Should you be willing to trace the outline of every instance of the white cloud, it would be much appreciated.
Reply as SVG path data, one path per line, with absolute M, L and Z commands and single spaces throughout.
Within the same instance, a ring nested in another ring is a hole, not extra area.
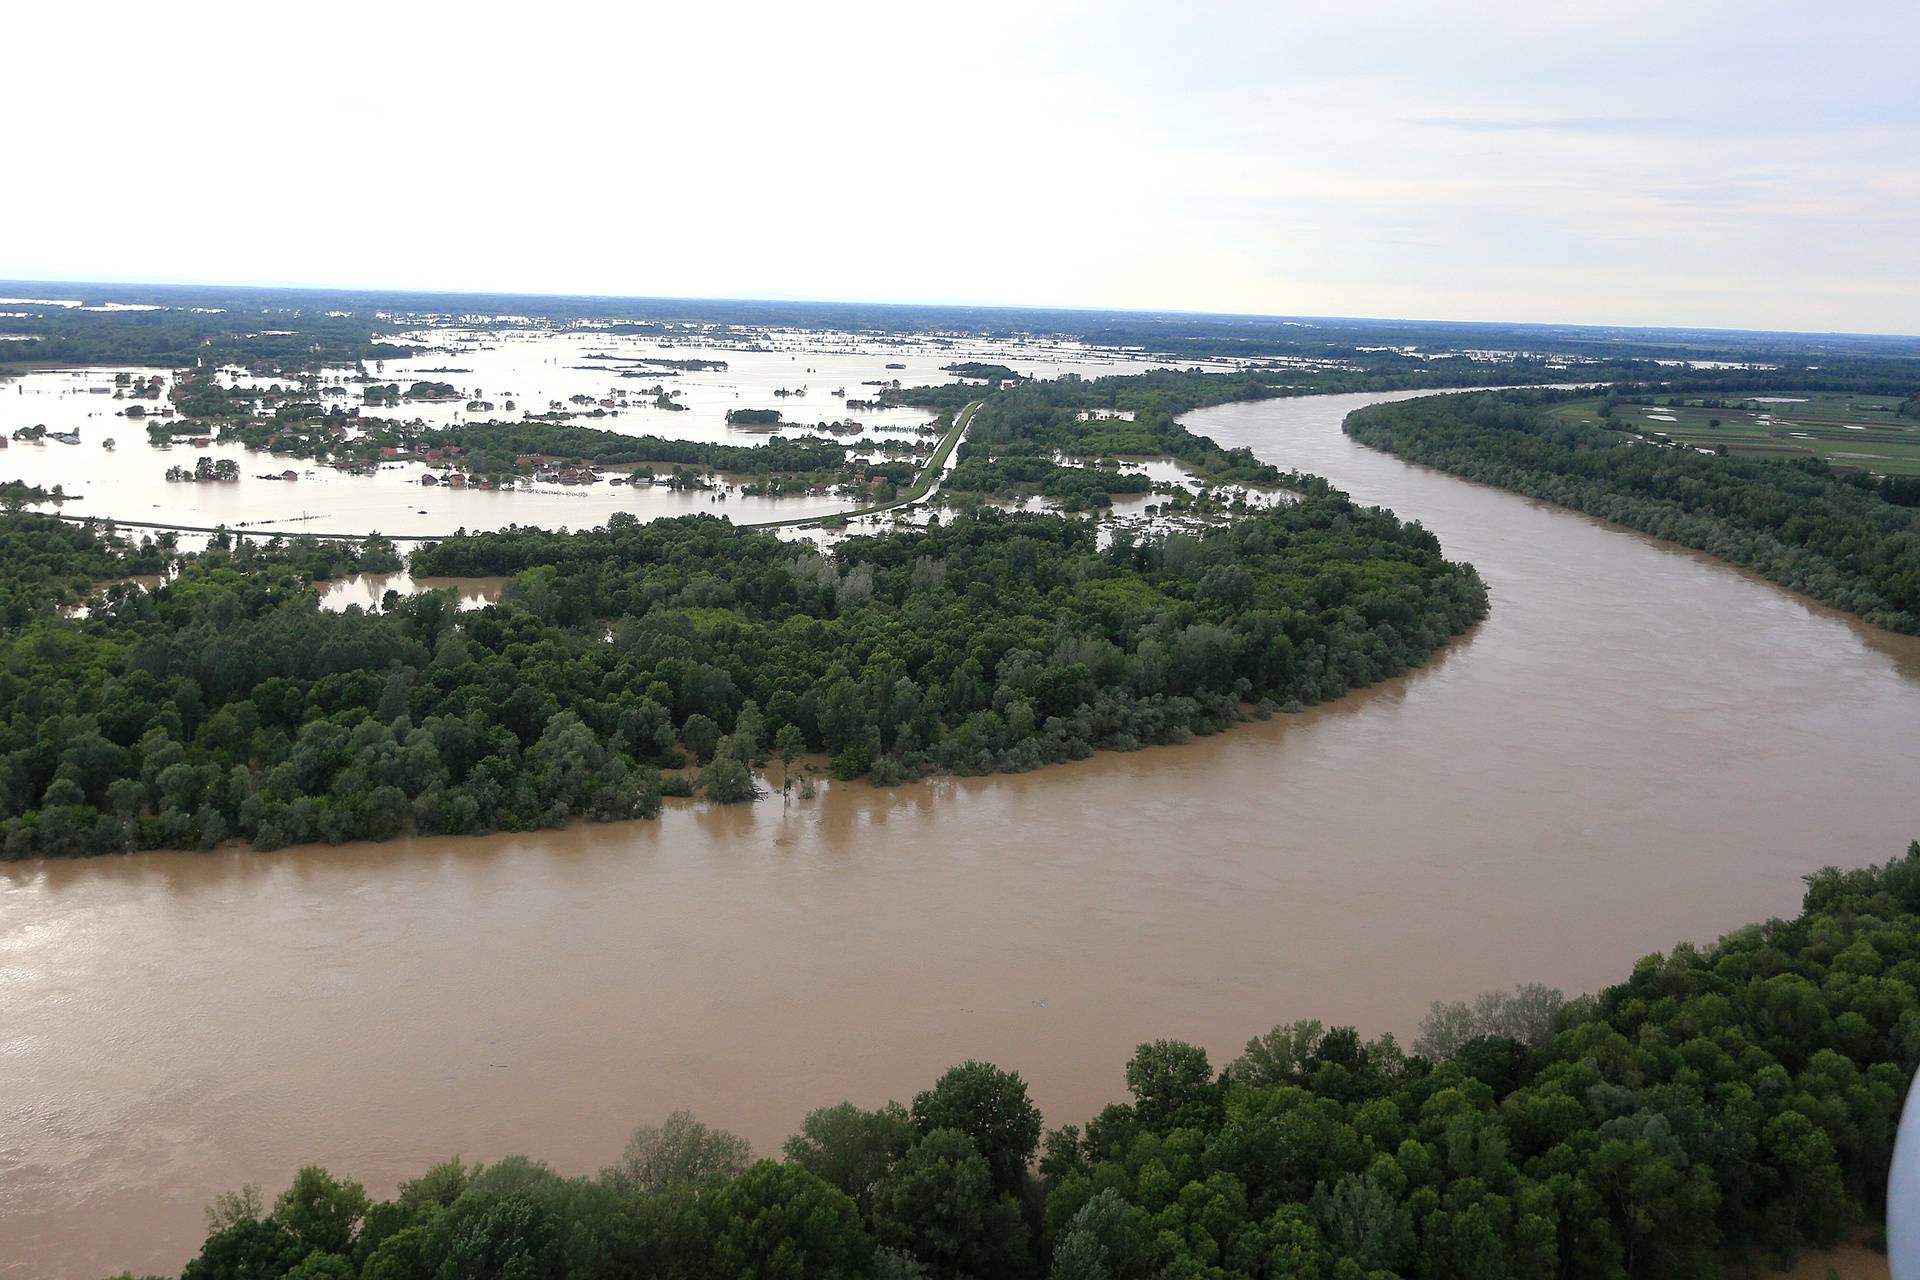
M 1259 311 L 1920 330 L 1920 235 L 1909 212 L 1920 178 L 1920 121 L 1906 64 L 1920 26 L 1905 6 L 1491 4 L 967 5 L 440 6 L 395 2 L 296 10 L 259 5 L 41 6 L 10 16 L 0 89 L 11 130 L 0 214 L 0 275 L 122 276 L 619 293 L 862 297 Z

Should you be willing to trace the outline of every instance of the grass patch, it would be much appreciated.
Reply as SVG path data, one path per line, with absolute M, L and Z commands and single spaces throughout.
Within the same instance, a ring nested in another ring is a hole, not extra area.
M 1663 437 L 1701 449 L 1751 457 L 1821 457 L 1837 468 L 1864 470 L 1880 474 L 1920 475 L 1920 420 L 1898 415 L 1899 397 L 1831 392 L 1804 392 L 1792 396 L 1719 394 L 1712 397 L 1681 396 L 1615 404 L 1611 417 L 1603 417 L 1601 397 L 1573 401 L 1553 408 L 1554 416 L 1570 422 Z

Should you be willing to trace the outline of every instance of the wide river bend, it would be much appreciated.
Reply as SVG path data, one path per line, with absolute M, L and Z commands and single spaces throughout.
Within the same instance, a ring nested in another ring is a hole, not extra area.
M 1920 832 L 1920 642 L 1869 629 L 1704 557 L 1356 446 L 1339 432 L 1345 413 L 1381 395 L 1228 405 L 1192 416 L 1195 429 L 1420 520 L 1488 580 L 1493 615 L 1419 673 L 1333 705 L 1195 742 L 1013 776 L 831 791 L 804 805 L 671 809 L 660 821 L 477 839 L 0 864 L 0 1275 L 62 1278 L 180 1268 L 202 1235 L 201 1207 L 218 1191 L 256 1180 L 274 1195 L 304 1161 L 362 1178 L 377 1195 L 439 1157 L 530 1153 L 574 1173 L 610 1163 L 631 1127 L 685 1106 L 770 1153 L 814 1105 L 907 1099 L 948 1065 L 975 1056 L 1023 1071 L 1051 1124 L 1080 1121 L 1123 1092 L 1122 1064 L 1142 1039 L 1185 1037 L 1227 1061 L 1250 1035 L 1298 1016 L 1408 1034 L 1430 1001 L 1535 979 L 1579 991 L 1622 977 L 1640 954 L 1797 909 L 1801 875 L 1824 864 L 1885 860 Z

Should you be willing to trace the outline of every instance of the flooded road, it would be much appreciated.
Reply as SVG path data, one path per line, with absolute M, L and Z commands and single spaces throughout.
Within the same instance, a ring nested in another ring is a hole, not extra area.
M 1338 431 L 1344 413 L 1380 395 L 1231 405 L 1192 416 L 1193 428 L 1423 521 L 1490 583 L 1493 616 L 1422 671 L 1333 705 L 1188 744 L 1058 766 L 1032 775 L 826 791 L 817 801 L 716 811 L 676 806 L 657 823 L 365 846 L 0 865 L 0 1275 L 61 1277 L 179 1268 L 202 1236 L 201 1207 L 218 1191 L 256 1180 L 273 1196 L 309 1160 L 361 1178 L 380 1195 L 436 1158 L 529 1152 L 573 1173 L 610 1163 L 631 1127 L 683 1106 L 771 1152 L 814 1105 L 908 1099 L 951 1063 L 978 1056 L 1024 1072 L 1051 1125 L 1079 1121 L 1123 1093 L 1122 1067 L 1136 1042 L 1164 1035 L 1203 1043 L 1220 1064 L 1272 1023 L 1305 1016 L 1408 1034 L 1429 1002 L 1532 979 L 1578 991 L 1623 977 L 1642 953 L 1796 909 L 1803 872 L 1893 857 L 1920 829 L 1920 642 L 1872 631 L 1706 558 L 1359 448 Z

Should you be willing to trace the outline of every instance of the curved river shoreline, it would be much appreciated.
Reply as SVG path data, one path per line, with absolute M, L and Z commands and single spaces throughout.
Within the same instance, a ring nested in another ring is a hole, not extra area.
M 308 1160 L 363 1179 L 380 1195 L 436 1158 L 529 1152 L 573 1173 L 610 1163 L 631 1127 L 683 1106 L 773 1152 L 811 1106 L 909 1097 L 954 1061 L 983 1057 L 1024 1072 L 1051 1124 L 1076 1122 L 1123 1093 L 1122 1066 L 1138 1041 L 1165 1036 L 1196 1040 L 1224 1063 L 1250 1035 L 1297 1016 L 1408 1034 L 1429 1002 L 1532 979 L 1581 990 L 1624 977 L 1637 955 L 1795 909 L 1807 870 L 1892 857 L 1920 830 L 1912 783 L 1920 748 L 1920 641 L 1872 630 L 1696 554 L 1354 446 L 1339 422 L 1375 394 L 1228 405 L 1190 416 L 1194 429 L 1422 521 L 1489 583 L 1493 616 L 1419 672 L 1331 705 L 1178 747 L 1097 757 L 1030 775 L 828 790 L 816 802 L 717 810 L 676 806 L 658 822 L 364 846 L 0 865 L 0 1275 L 96 1277 L 121 1268 L 177 1270 L 201 1237 L 201 1205 L 248 1179 L 274 1193 Z

